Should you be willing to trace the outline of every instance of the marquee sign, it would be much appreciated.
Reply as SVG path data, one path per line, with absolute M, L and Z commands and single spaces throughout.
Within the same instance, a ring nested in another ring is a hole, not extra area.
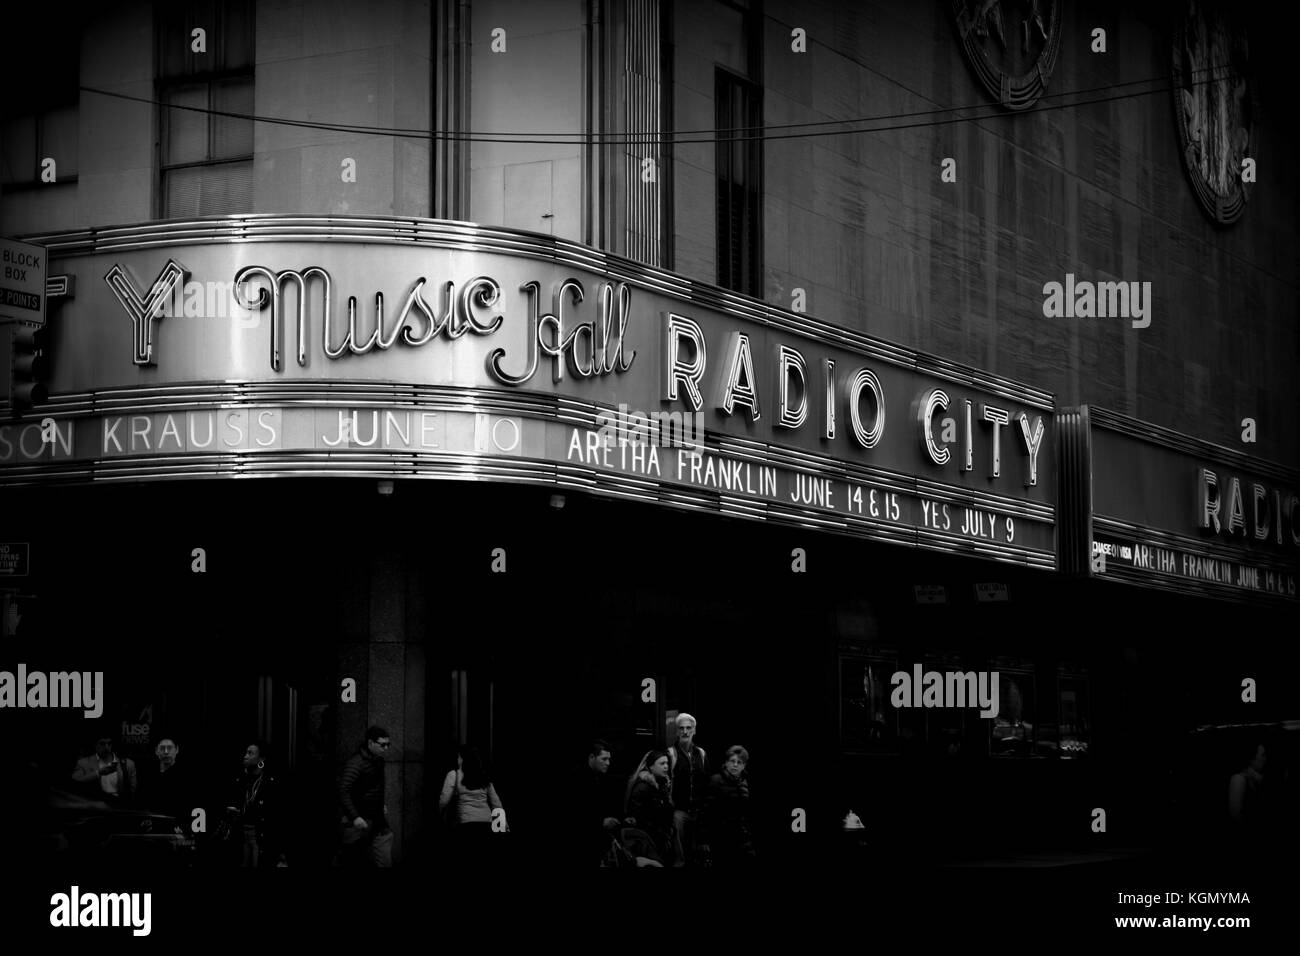
M 385 477 L 477 473 L 797 524 L 1042 567 L 1055 567 L 1051 394 L 550 237 L 431 221 L 324 220 L 254 216 L 45 237 L 53 274 L 81 275 L 78 297 L 55 310 L 51 401 L 0 428 L 0 484 L 217 474 L 369 473 Z
M 1209 594 L 1234 600 L 1296 600 L 1300 573 L 1300 484 L 1295 471 L 1095 408 L 1091 412 L 1092 523 L 1090 572 L 1095 576 L 1190 593 Z

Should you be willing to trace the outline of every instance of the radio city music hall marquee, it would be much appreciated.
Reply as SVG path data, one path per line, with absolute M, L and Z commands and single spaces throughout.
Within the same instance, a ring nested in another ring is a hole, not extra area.
M 77 298 L 62 303 L 54 320 L 52 400 L 27 421 L 0 426 L 0 481 L 73 480 L 145 469 L 176 456 L 218 473 L 235 461 L 250 474 L 356 469 L 348 456 L 391 454 L 375 474 L 438 472 L 455 456 L 477 455 L 485 468 L 506 457 L 540 481 L 792 523 L 1046 567 L 1054 566 L 1050 395 L 655 270 L 528 234 L 427 222 L 422 242 L 367 220 L 367 241 L 327 232 L 318 239 L 281 240 L 251 217 L 234 244 L 214 224 L 210 241 L 169 246 L 165 224 L 140 228 L 138 247 L 90 248 L 48 236 L 52 274 L 80 275 Z M 226 283 L 229 310 L 177 310 L 178 290 L 194 282 Z M 693 441 L 678 425 L 694 419 L 704 425 L 703 441 Z M 510 235 L 509 254 L 486 240 Z
M 1092 525 L 1091 574 L 1145 586 L 1252 602 L 1267 598 L 1294 601 L 1299 597 L 1297 557 L 1300 552 L 1300 502 L 1293 470 L 1102 410 L 1092 410 L 1090 432 Z

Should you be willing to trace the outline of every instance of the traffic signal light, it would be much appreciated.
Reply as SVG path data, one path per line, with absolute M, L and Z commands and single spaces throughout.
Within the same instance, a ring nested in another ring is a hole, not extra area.
M 46 356 L 46 329 L 29 324 L 20 322 L 12 327 L 10 406 L 15 410 L 45 402 L 49 396 L 44 380 L 48 373 L 48 362 Z

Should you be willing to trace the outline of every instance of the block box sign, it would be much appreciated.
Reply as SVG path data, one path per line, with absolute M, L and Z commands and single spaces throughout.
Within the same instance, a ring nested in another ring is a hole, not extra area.
M 44 325 L 46 318 L 46 300 L 47 252 L 43 246 L 0 237 L 0 322 L 18 320 Z
M 60 358 L 42 414 L 55 420 L 46 442 L 35 418 L 0 426 L 0 484 L 157 474 L 158 459 L 185 454 L 188 470 L 326 474 L 334 470 L 377 475 L 472 472 L 836 532 L 1045 568 L 1056 567 L 1052 394 L 553 237 L 439 221 L 250 216 L 233 221 L 146 224 L 102 237 L 45 235 L 55 273 L 79 277 L 77 297 L 62 304 L 52 349 Z M 98 396 L 94 413 L 69 397 L 90 392 Z

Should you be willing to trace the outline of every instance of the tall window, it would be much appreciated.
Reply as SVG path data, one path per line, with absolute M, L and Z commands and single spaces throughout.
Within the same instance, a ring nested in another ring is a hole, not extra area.
M 718 137 L 716 163 L 718 285 L 756 297 L 762 295 L 761 280 L 762 142 L 758 135 L 762 120 L 762 87 L 719 67 L 716 71 L 715 96 Z
M 32 43 L 40 49 L 39 59 L 30 51 L 15 54 L 4 75 L 24 80 L 21 93 L 0 97 L 0 182 L 6 190 L 47 185 L 51 180 L 58 184 L 76 182 L 78 171 L 79 42 L 77 33 L 55 37 L 51 28 L 51 39 L 35 39 Z M 51 171 L 42 181 L 47 159 L 55 161 Z M 15 23 L 14 37 L 27 32 Z
M 187 3 L 159 3 L 156 8 L 158 49 L 161 150 L 160 211 L 163 219 L 251 212 L 253 199 L 253 123 L 250 117 L 254 106 L 254 5 L 252 0 L 200 0 Z M 203 50 L 197 50 L 196 30 L 203 30 Z

